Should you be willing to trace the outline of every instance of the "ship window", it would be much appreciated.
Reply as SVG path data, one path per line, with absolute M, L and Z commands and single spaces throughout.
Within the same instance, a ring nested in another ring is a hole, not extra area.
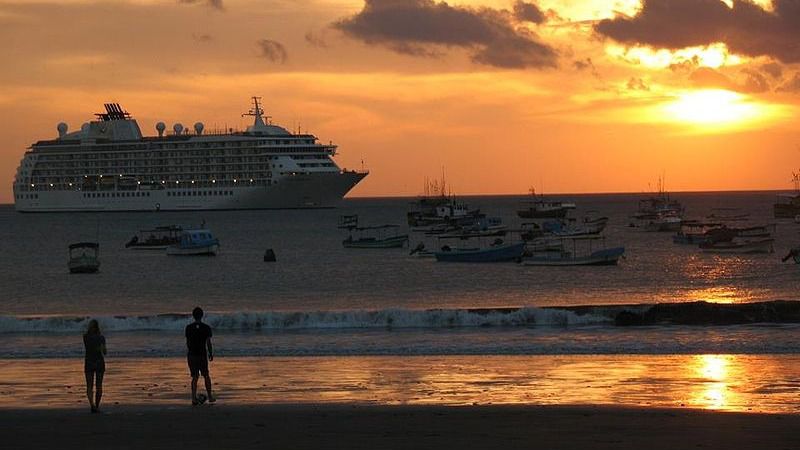
M 148 193 L 147 191 L 146 196 L 149 197 L 150 195 L 149 191 Z

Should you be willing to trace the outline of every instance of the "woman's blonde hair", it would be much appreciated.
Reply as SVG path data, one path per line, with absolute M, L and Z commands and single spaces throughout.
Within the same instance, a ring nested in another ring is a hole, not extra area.
M 94 335 L 99 335 L 100 333 L 100 329 L 98 321 L 95 319 L 91 319 L 88 323 L 87 330 L 87 334 Z

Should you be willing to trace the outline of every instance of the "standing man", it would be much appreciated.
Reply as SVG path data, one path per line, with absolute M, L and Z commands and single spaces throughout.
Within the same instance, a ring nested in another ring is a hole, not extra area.
M 192 313 L 194 322 L 186 326 L 185 333 L 188 351 L 187 357 L 191 378 L 191 384 L 192 404 L 197 406 L 200 402 L 197 396 L 197 385 L 200 373 L 204 377 L 205 385 L 209 402 L 213 403 L 216 400 L 212 394 L 212 382 L 209 373 L 208 362 L 213 360 L 213 355 L 211 339 L 212 335 L 212 331 L 211 327 L 201 321 L 205 312 L 199 307 L 195 307 Z

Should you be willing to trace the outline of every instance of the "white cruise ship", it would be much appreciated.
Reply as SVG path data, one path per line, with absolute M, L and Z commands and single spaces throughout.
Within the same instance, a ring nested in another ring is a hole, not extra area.
M 137 122 L 117 104 L 105 104 L 106 113 L 96 114 L 97 119 L 82 126 L 79 131 L 69 132 L 66 123 L 58 124 L 59 138 L 36 142 L 26 152 L 17 171 L 13 187 L 16 210 L 24 212 L 202 210 L 334 207 L 368 173 L 360 171 L 342 171 L 333 160 L 337 145 L 320 143 L 312 134 L 294 134 L 266 119 L 258 97 L 253 97 L 253 109 L 243 116 L 254 116 L 254 123 L 244 131 L 205 132 L 203 123 L 197 122 L 191 131 L 176 123 L 169 134 L 163 121 L 156 124 L 157 136 L 143 137 Z

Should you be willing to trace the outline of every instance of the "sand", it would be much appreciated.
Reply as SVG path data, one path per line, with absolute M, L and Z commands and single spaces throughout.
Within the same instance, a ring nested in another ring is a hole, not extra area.
M 84 409 L 0 409 L 0 441 L 6 449 L 87 449 L 98 448 L 121 449 L 306 449 L 329 448 L 364 449 L 414 449 L 431 448 L 464 449 L 492 448 L 593 449 L 796 449 L 800 440 L 800 415 L 729 413 L 688 410 L 569 406 L 478 406 L 456 407 L 439 406 L 303 405 L 234 406 L 219 403 L 205 406 L 141 407 L 108 406 L 99 414 L 90 414 Z

